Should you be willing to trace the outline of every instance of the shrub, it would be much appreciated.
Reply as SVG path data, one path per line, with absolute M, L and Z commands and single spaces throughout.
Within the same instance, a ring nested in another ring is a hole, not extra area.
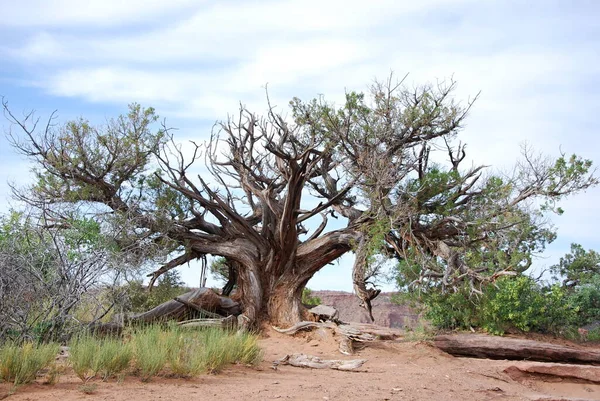
M 227 365 L 231 363 L 256 364 L 262 360 L 262 352 L 258 344 L 258 336 L 248 333 L 232 333 L 224 331 L 220 329 L 210 328 L 201 331 L 199 338 L 201 342 L 200 354 L 202 362 L 203 370 L 209 373 L 216 373 L 220 371 Z
M 434 326 L 441 329 L 450 329 L 478 327 L 480 323 L 480 314 L 477 301 L 476 299 L 469 298 L 465 291 L 461 290 L 457 292 L 444 294 L 438 293 L 422 294 L 420 297 L 424 307 L 425 316 L 431 323 Z
M 22 345 L 10 344 L 6 344 L 0 348 L 0 381 L 12 382 L 16 386 L 33 382 L 40 371 L 53 363 L 58 352 L 58 344 L 48 344 L 36 345 L 29 342 Z
M 125 292 L 131 311 L 137 312 L 141 312 L 149 310 L 186 292 L 188 289 L 180 278 L 180 274 L 175 270 L 171 270 L 164 274 L 160 277 L 156 286 L 149 292 L 140 279 L 140 281 L 135 280 L 128 283 L 124 288 Z
M 130 345 L 118 339 L 99 339 L 89 335 L 84 335 L 77 338 L 71 343 L 69 359 L 74 370 L 77 375 L 82 381 L 86 381 L 98 375 L 104 380 L 121 373 L 129 367 L 133 354 Z
M 495 334 L 502 334 L 507 330 L 514 328 L 526 332 L 531 331 L 544 332 L 558 334 L 562 329 L 571 325 L 576 317 L 576 311 L 569 301 L 567 292 L 561 287 L 557 285 L 544 288 L 539 285 L 532 279 L 526 276 L 519 276 L 514 278 L 506 277 L 499 279 L 494 287 L 490 287 L 483 305 L 483 328 Z
M 96 355 L 94 359 L 94 374 L 96 375 L 100 374 L 103 380 L 120 374 L 129 368 L 133 353 L 130 344 L 124 342 L 118 339 L 106 339 L 100 341 L 98 346 Z
M 170 349 L 169 358 L 169 365 L 173 374 L 180 376 L 191 376 L 201 372 L 216 373 L 222 370 L 226 365 L 237 362 L 245 364 L 254 365 L 262 361 L 262 352 L 258 344 L 258 336 L 248 333 L 233 333 L 215 328 L 207 328 L 199 330 L 179 329 L 171 329 L 171 334 L 168 338 L 170 343 L 166 347 Z
M 315 296 L 312 295 L 312 291 L 308 288 L 304 288 L 302 294 L 302 302 L 304 305 L 311 306 L 316 306 L 320 304 L 321 304 L 321 300 L 319 297 Z
M 594 329 L 588 331 L 587 338 L 588 341 L 599 342 L 600 342 L 600 327 L 598 327 Z
M 484 287 L 483 294 L 477 297 L 469 295 L 469 289 L 465 287 L 455 292 L 444 294 L 437 292 L 421 293 L 419 297 L 424 308 L 425 316 L 433 326 L 443 329 L 468 329 L 472 327 L 480 327 L 491 333 L 500 335 L 508 330 L 515 329 L 526 332 L 533 331 L 556 334 L 564 333 L 577 323 L 579 308 L 573 301 L 566 289 L 558 285 L 543 287 L 529 277 L 521 275 L 516 277 L 504 277 L 499 279 L 494 283 Z
M 248 365 L 256 365 L 262 360 L 263 354 L 258 342 L 258 336 L 244 332 L 240 332 L 229 337 L 232 337 L 233 343 L 230 347 L 232 350 L 232 362 L 236 362 Z
M 588 282 L 573 289 L 572 293 L 570 297 L 570 301 L 577 309 L 578 313 L 577 326 L 583 326 L 596 321 L 600 321 L 600 276 L 598 276 L 593 278 Z
M 134 351 L 134 356 L 135 366 L 138 370 L 143 381 L 148 381 L 153 376 L 159 373 L 165 366 L 168 360 L 170 348 L 168 344 L 174 340 L 168 337 L 173 335 L 173 331 L 164 331 L 159 325 L 153 325 L 141 329 L 134 332 L 132 336 L 132 340 Z
M 73 369 L 78 377 L 83 381 L 87 381 L 94 376 L 94 369 L 95 363 L 94 361 L 98 343 L 96 339 L 89 335 L 81 335 L 70 342 L 69 360 Z

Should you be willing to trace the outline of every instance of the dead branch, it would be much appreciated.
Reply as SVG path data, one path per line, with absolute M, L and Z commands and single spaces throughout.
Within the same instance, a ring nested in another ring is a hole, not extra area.
M 331 369 L 345 371 L 355 371 L 363 365 L 367 360 L 363 359 L 347 360 L 324 360 L 317 357 L 304 354 L 291 354 L 273 362 L 273 369 L 277 370 L 277 367 L 281 365 L 289 365 L 297 367 L 317 369 Z

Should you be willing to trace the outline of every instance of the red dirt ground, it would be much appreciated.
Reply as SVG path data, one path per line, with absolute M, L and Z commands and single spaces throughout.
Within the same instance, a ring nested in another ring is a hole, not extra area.
M 158 378 L 144 384 L 137 377 L 129 376 L 122 383 L 94 381 L 98 388 L 92 395 L 85 394 L 80 390 L 81 381 L 73 375 L 62 376 L 56 385 L 47 385 L 37 383 L 19 388 L 16 393 L 7 398 L 11 401 L 37 400 L 60 401 L 85 400 L 91 401 L 102 400 L 241 400 L 432 400 L 600 400 L 600 385 L 559 381 L 544 381 L 529 379 L 521 383 L 513 381 L 502 370 L 512 362 L 452 357 L 424 342 L 385 342 L 372 344 L 360 351 L 356 357 L 343 356 L 337 352 L 337 343 L 324 330 L 299 337 L 289 337 L 270 331 L 261 342 L 265 354 L 264 361 L 256 368 L 234 366 L 217 375 L 204 375 L 190 380 Z M 287 354 L 299 352 L 327 359 L 345 359 L 362 358 L 367 359 L 360 372 L 303 369 L 289 366 L 281 366 L 274 371 L 271 363 Z M 0 397 L 8 391 L 8 384 L 0 384 Z

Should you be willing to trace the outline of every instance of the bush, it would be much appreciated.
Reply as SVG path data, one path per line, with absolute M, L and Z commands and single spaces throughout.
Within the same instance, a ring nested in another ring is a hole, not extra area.
M 37 345 L 29 342 L 22 345 L 10 344 L 6 344 L 0 348 L 0 381 L 12 382 L 16 386 L 33 382 L 41 370 L 50 366 L 55 360 L 59 348 L 57 344 L 47 344 Z
M 100 341 L 100 342 L 94 362 L 94 374 L 96 375 L 100 374 L 103 380 L 120 374 L 129 368 L 133 353 L 130 344 L 129 344 L 117 339 L 108 339 Z
M 302 302 L 304 305 L 311 306 L 316 306 L 320 304 L 321 304 L 321 299 L 318 297 L 312 295 L 312 291 L 308 288 L 304 288 L 302 294 Z
M 444 294 L 438 293 L 421 294 L 420 297 L 424 307 L 424 314 L 434 327 L 441 329 L 467 329 L 471 327 L 477 327 L 480 325 L 478 306 L 475 299 L 470 299 L 467 293 L 461 290 L 457 292 Z
M 587 339 L 588 341 L 599 342 L 600 342 L 600 327 L 588 331 Z
M 561 287 L 557 285 L 544 288 L 539 285 L 532 279 L 526 276 L 519 276 L 514 278 L 506 277 L 497 280 L 496 285 L 490 287 L 482 306 L 482 327 L 493 334 L 501 334 L 510 329 L 517 329 L 524 332 L 533 331 L 546 333 L 559 334 L 563 328 L 572 325 L 576 318 L 576 309 L 571 305 L 567 292 Z
M 598 276 L 593 278 L 587 283 L 581 285 L 575 288 L 572 292 L 570 299 L 571 304 L 577 309 L 578 313 L 577 326 L 583 326 L 600 320 L 600 276 Z
M 564 288 L 557 285 L 542 287 L 529 277 L 523 275 L 515 277 L 502 277 L 493 284 L 484 287 L 483 295 L 476 297 L 469 294 L 469 289 L 465 287 L 455 292 L 444 294 L 438 292 L 422 293 L 419 298 L 424 307 L 425 317 L 430 320 L 433 326 L 442 329 L 468 329 L 474 327 L 480 327 L 491 333 L 500 335 L 509 330 L 515 329 L 526 332 L 533 331 L 545 333 L 560 334 L 577 323 L 579 307 L 574 303 L 569 294 Z

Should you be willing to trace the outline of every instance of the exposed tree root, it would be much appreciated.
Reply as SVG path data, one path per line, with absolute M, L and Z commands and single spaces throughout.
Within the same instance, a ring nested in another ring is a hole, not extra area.
M 339 350 L 342 354 L 349 355 L 353 354 L 357 343 L 372 342 L 378 340 L 394 340 L 403 337 L 403 332 L 396 330 L 370 324 L 350 323 L 319 322 L 302 321 L 288 328 L 284 329 L 273 327 L 276 331 L 284 334 L 293 335 L 298 332 L 304 330 L 311 330 L 315 328 L 325 328 L 333 330 L 335 334 L 340 335 L 340 345 Z

